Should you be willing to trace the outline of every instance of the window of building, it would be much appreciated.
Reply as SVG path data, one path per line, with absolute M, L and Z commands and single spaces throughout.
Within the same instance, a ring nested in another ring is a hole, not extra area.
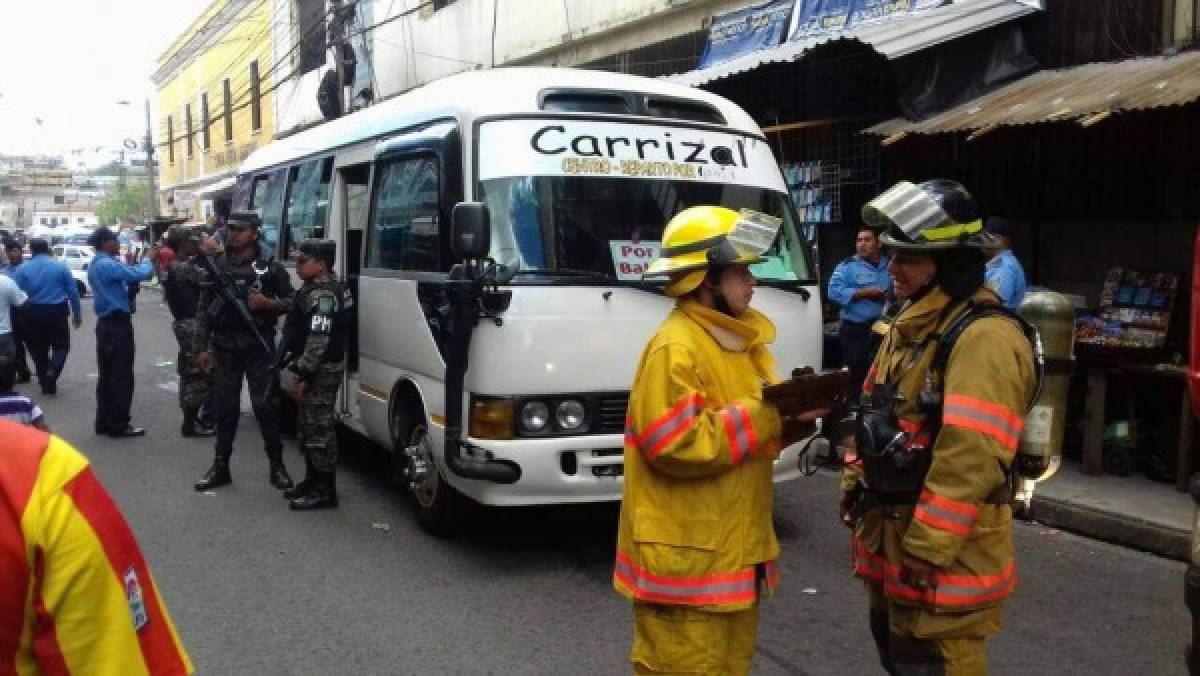
M 325 0 L 294 0 L 293 8 L 297 35 L 296 68 L 299 74 L 307 73 L 324 65 L 326 56 Z
M 262 119 L 260 92 L 260 81 L 258 60 L 250 62 L 250 79 L 251 107 L 252 131 L 260 131 L 262 127 Z
M 289 180 L 287 192 L 287 205 L 285 213 L 286 233 L 285 258 L 291 261 L 300 242 L 308 238 L 325 238 L 328 215 L 330 181 L 332 173 L 332 158 L 325 158 L 304 163 L 289 170 Z
M 202 127 L 201 132 L 202 144 L 202 148 L 207 151 L 211 148 L 210 129 L 210 121 L 208 101 L 208 96 L 206 92 L 201 94 L 201 123 Z
M 439 271 L 441 242 L 439 222 L 439 176 L 437 160 L 431 156 L 397 161 L 384 165 L 379 175 L 371 226 L 368 262 L 368 267 L 412 271 Z
M 230 143 L 233 139 L 233 129 L 231 91 L 231 84 L 229 78 L 225 78 L 223 82 L 223 114 L 225 134 L 225 142 Z
M 82 224 L 86 221 L 85 220 L 84 218 L 77 218 L 77 223 Z
M 173 120 L 172 116 L 167 116 L 167 143 L 169 164 L 173 165 L 175 162 L 175 152 L 173 128 Z
M 257 213 L 263 222 L 260 228 L 260 244 L 265 255 L 272 255 L 277 253 L 280 226 L 286 181 L 288 170 L 280 169 L 269 174 L 256 177 L 252 189 L 249 208 Z
M 48 225 L 47 220 L 47 218 L 41 218 L 40 220 L 40 224 L 43 225 Z
M 187 156 L 190 160 L 194 155 L 194 146 L 193 129 L 191 103 L 185 104 L 185 129 Z

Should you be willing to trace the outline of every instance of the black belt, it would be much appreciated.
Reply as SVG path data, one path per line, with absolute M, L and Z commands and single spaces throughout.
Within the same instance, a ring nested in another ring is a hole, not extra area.
M 98 321 L 130 321 L 131 316 L 128 312 L 120 311 L 114 311 L 99 317 Z

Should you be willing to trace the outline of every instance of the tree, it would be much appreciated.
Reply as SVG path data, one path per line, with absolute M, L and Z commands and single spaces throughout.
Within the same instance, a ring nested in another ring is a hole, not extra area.
M 107 190 L 104 200 L 96 210 L 98 220 L 101 225 L 115 225 L 122 222 L 140 222 L 147 214 L 149 194 L 148 186 L 144 183 L 119 183 Z

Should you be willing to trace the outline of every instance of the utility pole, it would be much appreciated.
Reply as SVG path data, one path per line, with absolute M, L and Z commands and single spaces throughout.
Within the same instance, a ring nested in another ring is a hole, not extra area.
M 156 185 L 156 171 L 154 161 L 154 148 L 152 130 L 151 106 L 149 96 L 145 101 L 146 131 L 145 144 L 147 177 L 148 183 L 149 217 L 152 221 L 160 216 Z

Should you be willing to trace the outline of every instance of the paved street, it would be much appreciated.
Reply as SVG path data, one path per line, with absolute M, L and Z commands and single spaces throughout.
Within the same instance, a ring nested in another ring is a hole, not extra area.
M 615 509 L 537 509 L 488 514 L 483 522 L 453 541 L 436 540 L 420 532 L 401 495 L 386 483 L 363 453 L 348 460 L 339 476 L 340 510 L 290 514 L 283 499 L 267 484 L 266 463 L 252 418 L 246 413 L 233 462 L 234 486 L 207 497 L 190 489 L 211 460 L 210 440 L 181 440 L 174 397 L 174 343 L 157 292 L 143 292 L 135 322 L 139 352 L 133 421 L 150 429 L 145 439 L 117 441 L 91 435 L 95 365 L 91 322 L 73 336 L 75 344 L 56 399 L 41 401 L 55 430 L 89 456 L 138 535 L 192 659 L 203 674 L 440 674 L 447 673 L 624 674 L 630 633 L 629 610 L 609 587 L 615 525 Z M 1006 632 L 990 645 L 994 674 L 1181 674 L 1188 615 L 1182 604 L 1182 564 L 1022 523 L 1016 536 L 1023 583 L 1008 611 Z M 847 533 L 834 521 L 835 484 L 823 475 L 784 486 L 777 497 L 776 515 L 782 544 L 783 590 L 765 607 L 756 673 L 831 675 L 876 674 L 861 590 L 848 574 Z M 292 446 L 286 458 L 297 476 L 303 466 Z

